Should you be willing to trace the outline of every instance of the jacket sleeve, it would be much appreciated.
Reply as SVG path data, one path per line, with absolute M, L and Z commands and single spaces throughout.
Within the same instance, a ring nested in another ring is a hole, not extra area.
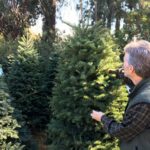
M 148 128 L 148 127 L 150 123 L 150 104 L 140 103 L 142 104 L 137 104 L 128 110 L 128 111 L 125 115 L 123 121 L 120 123 L 116 122 L 115 120 L 111 119 L 105 115 L 103 116 L 101 120 L 104 125 L 104 128 L 106 132 L 110 134 L 110 135 L 118 138 L 125 141 L 129 141 L 134 138 L 134 137 L 140 133 L 146 128 Z

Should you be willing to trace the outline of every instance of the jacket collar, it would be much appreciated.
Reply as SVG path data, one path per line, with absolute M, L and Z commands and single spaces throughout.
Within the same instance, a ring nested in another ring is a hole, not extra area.
M 141 89 L 143 89 L 144 86 L 150 85 L 150 78 L 146 78 L 148 79 L 144 79 L 139 82 L 133 89 L 129 95 L 129 99 L 130 98 L 134 97 L 137 92 Z

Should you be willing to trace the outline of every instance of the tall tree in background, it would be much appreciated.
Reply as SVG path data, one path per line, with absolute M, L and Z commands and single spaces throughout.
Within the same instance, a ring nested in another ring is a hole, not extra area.
M 126 16 L 124 18 L 124 23 L 123 27 L 120 31 L 116 32 L 116 36 L 119 44 L 121 48 L 123 48 L 125 44 L 132 40 L 133 38 L 134 37 L 138 39 L 141 39 L 150 40 L 150 30 L 149 26 L 150 22 L 149 15 L 150 17 L 150 2 L 146 0 L 141 0 L 143 1 L 136 2 L 136 5 L 135 3 L 131 3 L 131 1 L 130 0 L 127 6 L 130 8 L 127 13 L 126 11 Z
M 115 25 L 115 29 L 117 32 L 120 28 L 120 25 L 125 17 L 126 17 L 126 13 L 130 10 L 130 11 L 136 8 L 138 3 L 140 3 L 139 0 L 125 1 L 127 0 L 113 0 L 115 1 L 107 0 L 84 0 L 83 4 L 84 3 L 88 1 L 89 5 L 91 6 L 90 9 L 94 15 L 88 16 L 92 18 L 90 19 L 93 20 L 95 22 L 101 20 L 99 21 L 103 22 L 104 26 L 110 29 L 114 28 L 114 23 Z M 89 8 L 86 8 L 86 5 L 84 5 L 86 10 L 87 9 Z M 84 11 L 85 13 L 88 11 Z
M 55 22 L 56 14 L 56 1 L 58 0 L 44 0 L 46 1 L 38 0 L 14 0 L 1 0 L 0 3 L 1 8 L 0 11 L 0 32 L 2 32 L 6 38 L 10 33 L 11 37 L 15 38 L 19 35 L 21 35 L 23 34 L 23 30 L 25 27 L 29 27 L 29 25 L 31 25 L 35 24 L 35 21 L 38 17 L 40 13 L 43 17 L 43 30 L 44 34 L 43 35 L 44 40 L 46 40 L 51 39 L 53 42 L 55 30 L 55 26 L 56 20 Z
M 40 12 L 38 6 L 38 1 L 36 0 L 17 0 L 0 0 L 0 31 L 6 39 L 10 37 L 14 39 L 18 38 L 17 37 L 22 35 L 23 33 L 24 28 L 29 27 L 29 25 L 34 24 L 35 24 L 35 18 L 36 20 Z
M 83 16 L 81 17 L 85 17 L 90 19 L 91 20 L 90 23 L 93 24 L 98 21 L 100 20 L 104 25 L 106 27 L 111 29 L 112 25 L 112 21 L 113 22 L 118 10 L 120 5 L 121 5 L 122 1 L 118 1 L 104 0 L 85 0 L 83 1 L 82 2 L 84 7 L 81 9 L 85 10 L 83 12 Z M 119 11 L 118 13 L 120 13 Z
M 150 30 L 149 26 L 150 22 L 149 15 L 150 17 L 150 2 L 146 1 L 143 0 L 138 3 L 134 9 L 132 9 L 128 14 L 127 12 L 127 17 L 125 19 L 124 32 L 126 32 L 127 35 L 128 33 L 128 40 L 131 40 L 133 36 L 138 36 L 136 37 L 142 38 L 148 40 L 150 40 Z
M 122 18 L 124 13 L 125 1 L 126 0 L 118 0 L 120 1 L 116 0 L 114 1 L 108 0 L 104 1 L 96 0 L 95 1 L 97 5 L 94 5 L 94 9 L 98 11 L 94 11 L 95 15 L 96 16 L 98 17 L 93 19 L 97 21 L 101 20 L 107 28 L 112 29 L 112 23 L 115 23 L 115 30 L 119 30 L 120 26 L 120 22 Z
M 52 48 L 47 48 L 47 47 L 43 48 L 43 52 L 40 54 L 46 58 L 49 57 L 51 50 L 53 50 L 53 44 L 55 39 L 55 35 L 56 13 L 56 2 L 61 2 L 59 3 L 63 4 L 64 0 L 30 0 L 0 0 L 0 31 L 6 39 L 12 38 L 13 40 L 20 36 L 22 36 L 24 32 L 24 29 L 30 27 L 30 25 L 35 25 L 36 19 L 41 15 L 43 19 L 43 31 L 42 40 L 47 43 L 48 47 Z

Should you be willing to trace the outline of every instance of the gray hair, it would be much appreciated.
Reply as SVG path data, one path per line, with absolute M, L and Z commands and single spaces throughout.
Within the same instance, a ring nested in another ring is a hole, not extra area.
M 150 76 L 150 42 L 144 40 L 141 40 L 137 41 L 133 41 L 126 45 L 124 49 L 125 52 L 129 54 L 129 58 L 128 63 L 132 65 L 134 68 L 136 74 L 143 78 L 149 78 Z

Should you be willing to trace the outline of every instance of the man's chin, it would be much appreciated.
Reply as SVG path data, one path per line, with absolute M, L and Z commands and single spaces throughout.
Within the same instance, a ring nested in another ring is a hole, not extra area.
M 126 74 L 124 72 L 124 77 L 126 77 L 130 79 L 130 77 Z
M 128 77 L 127 74 L 124 73 L 124 77 Z

